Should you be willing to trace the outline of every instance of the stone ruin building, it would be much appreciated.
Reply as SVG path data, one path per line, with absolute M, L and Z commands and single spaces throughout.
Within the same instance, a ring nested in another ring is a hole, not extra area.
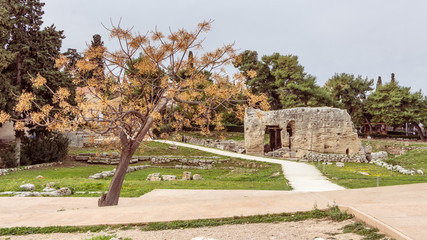
M 300 158 L 309 153 L 330 153 L 350 155 L 362 153 L 362 147 L 350 116 L 345 110 L 334 108 L 324 107 L 311 108 L 307 107 L 296 108 L 264 112 L 260 110 L 251 108 L 246 109 L 244 123 L 245 147 L 247 154 L 264 155 L 264 152 L 279 151 L 283 154 L 279 156 Z M 268 144 L 265 144 L 265 134 L 269 134 Z

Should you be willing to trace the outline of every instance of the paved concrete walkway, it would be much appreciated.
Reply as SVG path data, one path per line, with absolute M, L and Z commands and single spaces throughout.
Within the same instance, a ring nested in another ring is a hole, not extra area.
M 359 218 L 378 228 L 395 239 L 424 239 L 427 234 L 427 183 L 374 188 L 323 192 L 303 192 L 247 190 L 155 190 L 138 198 L 121 198 L 118 206 L 97 208 L 97 198 L 24 197 L 0 197 L 0 227 L 33 226 L 78 226 L 108 224 L 144 223 L 150 222 L 243 216 L 259 214 L 305 211 L 312 210 L 315 204 L 322 209 L 334 203 L 348 210 Z
M 344 188 L 329 181 L 319 172 L 317 168 L 312 165 L 304 163 L 291 161 L 274 159 L 270 158 L 254 156 L 244 154 L 240 154 L 232 152 L 211 148 L 195 145 L 178 142 L 169 141 L 163 140 L 156 140 L 154 141 L 181 146 L 196 149 L 203 151 L 210 152 L 215 154 L 237 158 L 273 163 L 281 164 L 283 172 L 285 177 L 289 182 L 294 191 L 303 192 L 317 192 L 337 190 L 344 190 Z

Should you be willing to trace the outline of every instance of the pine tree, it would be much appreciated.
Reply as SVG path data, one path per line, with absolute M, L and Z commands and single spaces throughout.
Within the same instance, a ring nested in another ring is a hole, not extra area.
M 304 67 L 298 63 L 298 56 L 288 55 L 285 56 L 275 53 L 269 56 L 263 56 L 260 62 L 258 59 L 258 55 L 256 51 L 250 51 L 248 50 L 240 54 L 240 60 L 234 64 L 243 74 L 247 79 L 246 83 L 253 93 L 262 93 L 267 95 L 272 109 L 278 109 L 309 106 L 309 107 L 322 106 L 339 106 L 339 103 L 332 98 L 327 91 L 316 84 L 316 78 L 304 72 Z
M 325 87 L 330 93 L 333 98 L 337 101 L 341 102 L 352 118 L 353 122 L 359 125 L 364 122 L 363 113 L 363 106 L 367 96 L 368 92 L 372 90 L 373 80 L 368 80 L 368 78 L 363 79 L 360 75 L 356 77 L 351 74 L 342 73 L 340 74 L 336 74 L 326 82 Z M 379 82 L 382 80 L 379 78 Z M 376 86 L 381 86 L 381 84 L 379 85 Z

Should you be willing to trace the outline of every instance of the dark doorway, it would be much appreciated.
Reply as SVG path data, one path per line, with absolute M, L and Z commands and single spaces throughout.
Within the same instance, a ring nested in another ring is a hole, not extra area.
M 281 134 L 280 134 L 282 129 L 279 128 L 279 126 L 268 126 L 267 128 L 269 133 L 270 139 L 270 149 L 273 150 L 274 150 L 278 149 L 282 147 L 281 138 Z
M 286 129 L 286 131 L 288 135 L 288 142 L 289 144 L 288 145 L 290 151 L 292 148 L 292 143 L 294 128 L 294 123 L 295 123 L 294 121 L 290 121 L 287 126 Z

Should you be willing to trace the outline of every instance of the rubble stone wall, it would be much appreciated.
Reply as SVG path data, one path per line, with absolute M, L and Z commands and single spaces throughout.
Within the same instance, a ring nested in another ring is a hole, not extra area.
M 296 108 L 264 112 L 260 110 L 251 108 L 246 109 L 244 122 L 245 134 L 245 149 L 248 154 L 264 155 L 264 138 L 267 126 L 278 126 L 281 130 L 281 139 L 282 147 L 286 148 L 290 147 L 289 151 L 299 158 L 303 157 L 307 152 L 347 154 L 348 155 L 362 153 L 362 148 L 356 131 L 349 115 L 345 110 L 335 108 L 325 107 L 311 108 L 306 107 Z M 287 129 L 290 129 L 292 136 L 288 133 Z

